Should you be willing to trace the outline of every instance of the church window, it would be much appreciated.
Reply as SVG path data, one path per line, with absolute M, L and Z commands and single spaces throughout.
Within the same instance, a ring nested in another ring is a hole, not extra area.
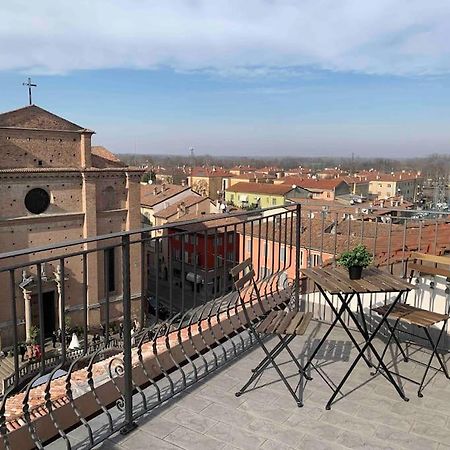
M 24 202 L 26 207 L 28 211 L 34 214 L 40 214 L 46 211 L 50 204 L 50 196 L 47 191 L 41 188 L 33 188 L 26 194 Z

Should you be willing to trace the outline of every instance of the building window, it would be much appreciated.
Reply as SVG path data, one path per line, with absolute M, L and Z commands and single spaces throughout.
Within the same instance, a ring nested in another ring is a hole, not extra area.
M 198 243 L 198 239 L 196 235 L 192 235 L 190 236 L 191 244 L 193 245 L 197 245 Z
M 227 252 L 227 262 L 229 262 L 233 263 L 234 261 L 234 254 L 233 252 L 229 252 L 228 254 Z
M 184 241 L 185 243 L 189 243 L 189 235 L 187 234 L 185 235 L 184 236 Z
M 280 251 L 280 259 L 282 263 L 285 263 L 286 261 L 286 248 L 285 246 L 281 246 Z
M 231 244 L 232 244 L 234 240 L 234 236 L 233 233 L 228 233 L 228 243 Z
M 272 204 L 274 207 L 277 203 L 277 199 L 274 197 L 272 197 Z
M 112 292 L 115 291 L 116 280 L 115 279 L 115 248 L 111 248 L 106 250 L 106 254 L 105 256 L 107 261 L 108 275 L 108 292 Z
M 186 251 L 184 253 L 184 261 L 185 263 L 189 263 L 189 253 L 190 252 Z
M 221 246 L 223 242 L 223 240 L 221 236 L 216 236 L 216 246 Z
M 250 238 L 246 240 L 247 248 L 246 250 L 250 255 L 251 251 L 252 243 L 252 239 Z
M 312 264 L 313 268 L 314 266 L 318 266 L 320 263 L 320 255 L 316 254 L 313 254 L 311 255 L 312 259 Z
M 25 197 L 24 203 L 28 211 L 34 214 L 40 214 L 46 211 L 50 204 L 50 196 L 46 190 L 39 188 L 36 188 L 29 190 Z

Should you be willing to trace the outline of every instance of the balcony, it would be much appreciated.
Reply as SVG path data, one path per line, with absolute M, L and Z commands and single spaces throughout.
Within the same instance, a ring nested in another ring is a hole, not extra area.
M 305 406 L 298 410 L 272 369 L 268 368 L 251 391 L 237 398 L 232 394 L 262 357 L 259 349 L 254 346 L 229 276 L 229 268 L 250 257 L 267 296 L 275 304 L 285 290 L 290 289 L 292 303 L 315 315 L 310 334 L 293 342 L 296 355 L 303 361 L 315 346 L 334 317 L 322 298 L 302 276 L 302 269 L 314 265 L 333 265 L 336 254 L 362 241 L 375 255 L 375 264 L 389 272 L 404 275 L 411 252 L 418 251 L 441 254 L 450 249 L 450 223 L 442 213 L 431 214 L 425 220 L 403 215 L 381 220 L 382 214 L 316 210 L 296 205 L 167 225 L 159 227 L 0 255 L 4 303 L 10 310 L 2 335 L 3 347 L 11 354 L 2 361 L 4 394 L 0 411 L 1 444 L 6 448 L 89 448 L 101 444 L 121 448 L 233 448 L 325 448 L 354 447 L 434 448 L 450 444 L 447 435 L 450 385 L 441 373 L 431 380 L 422 399 L 411 394 L 408 405 L 393 395 L 393 389 L 379 376 L 373 376 L 360 365 L 331 411 L 324 410 L 330 384 L 339 381 L 356 352 L 342 329 L 335 329 L 316 359 L 321 375 L 308 382 L 304 391 Z M 449 310 L 448 280 L 441 277 L 421 277 L 416 280 L 421 287 L 416 303 L 440 312 Z M 386 295 L 364 295 L 364 308 L 372 324 L 377 322 L 369 308 L 390 300 Z M 22 363 L 19 348 L 23 341 L 34 341 L 27 349 L 40 347 L 40 353 Z M 407 363 L 401 370 L 412 374 L 420 370 L 414 363 Z M 51 335 L 59 326 L 61 338 L 52 343 Z M 294 368 L 287 359 L 284 368 L 294 376 Z M 425 352 L 413 350 L 419 360 L 427 357 Z M 405 391 L 415 392 L 415 387 L 404 382 Z M 444 336 L 443 348 L 448 349 L 448 336 Z M 383 347 L 382 333 L 375 346 Z M 397 365 L 395 353 L 390 360 Z

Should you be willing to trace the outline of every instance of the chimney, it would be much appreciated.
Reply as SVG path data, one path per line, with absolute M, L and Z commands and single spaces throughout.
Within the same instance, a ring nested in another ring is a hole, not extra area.
M 180 205 L 177 205 L 177 218 L 181 218 L 182 217 L 182 213 Z
M 164 183 L 162 183 L 161 188 L 161 192 L 164 192 L 166 189 L 166 184 Z
M 384 208 L 384 200 L 381 200 L 380 203 L 380 208 Z
M 195 205 L 195 214 L 197 214 L 198 216 L 199 212 L 199 204 L 201 203 L 197 202 Z
M 183 178 L 181 181 L 181 184 L 184 188 L 186 185 L 186 179 Z
M 404 201 L 404 197 L 405 196 L 401 195 L 399 200 L 399 204 L 402 205 L 403 205 Z
M 153 194 L 156 195 L 158 194 L 158 191 L 156 185 L 153 190 Z

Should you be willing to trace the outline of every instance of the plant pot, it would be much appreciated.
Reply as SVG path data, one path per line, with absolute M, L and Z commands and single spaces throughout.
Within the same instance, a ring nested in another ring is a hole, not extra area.
M 349 278 L 352 280 L 357 280 L 361 279 L 363 267 L 361 266 L 352 266 L 348 268 L 349 272 Z

